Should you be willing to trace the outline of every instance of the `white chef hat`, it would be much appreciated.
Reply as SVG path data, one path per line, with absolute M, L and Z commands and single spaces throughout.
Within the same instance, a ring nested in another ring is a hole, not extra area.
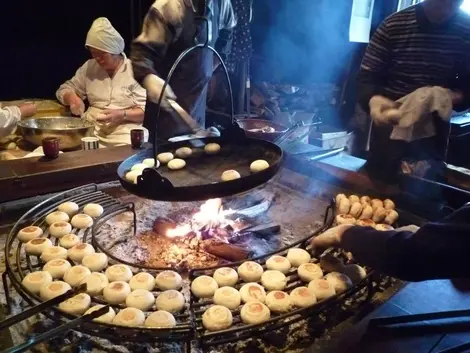
M 112 54 L 120 54 L 124 51 L 125 45 L 124 40 L 117 30 L 113 27 L 111 23 L 108 19 L 104 17 L 100 17 L 95 20 L 92 25 L 88 33 L 86 38 L 86 42 L 85 46 L 90 47 Z

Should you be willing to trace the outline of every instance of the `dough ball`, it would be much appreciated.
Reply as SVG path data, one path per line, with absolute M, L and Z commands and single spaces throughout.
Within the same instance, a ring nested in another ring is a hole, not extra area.
M 48 225 L 51 225 L 56 222 L 69 222 L 70 219 L 67 213 L 60 211 L 56 211 L 47 215 L 45 220 Z
M 127 172 L 125 176 L 126 181 L 127 181 L 130 183 L 137 184 L 137 180 L 138 176 L 142 175 L 142 171 L 138 170 L 134 170 L 134 171 Z
M 215 304 L 224 306 L 231 310 L 235 310 L 240 306 L 241 302 L 241 297 L 239 291 L 232 287 L 225 286 L 216 290 L 214 296 L 214 302 Z
M 86 291 L 89 295 L 93 296 L 97 296 L 101 295 L 105 287 L 109 285 L 109 282 L 107 278 L 104 274 L 97 272 L 92 272 L 91 274 L 82 280 L 80 284 L 86 283 L 87 287 Z
M 133 274 L 129 266 L 122 264 L 117 264 L 111 266 L 106 269 L 105 273 L 107 277 L 110 282 L 120 281 L 129 282 L 133 276 Z
M 73 266 L 66 260 L 64 259 L 55 259 L 48 262 L 44 265 L 43 270 L 49 272 L 51 275 L 53 279 L 62 279 L 67 271 Z
M 34 294 L 39 294 L 41 287 L 49 284 L 52 283 L 52 277 L 49 272 L 45 271 L 38 271 L 30 273 L 23 278 L 22 283 L 25 288 L 30 292 Z
M 371 200 L 371 205 L 374 211 L 378 208 L 384 206 L 382 200 L 378 199 L 375 199 Z
M 360 199 L 360 203 L 365 206 L 366 205 L 370 205 L 371 203 L 371 198 L 368 196 L 362 196 Z
M 372 206 L 368 205 L 364 207 L 361 214 L 359 218 L 362 219 L 371 219 L 373 216 L 373 210 Z
M 108 263 L 108 256 L 103 253 L 94 253 L 83 256 L 82 261 L 82 265 L 94 272 L 98 272 L 102 270 L 107 267 Z
M 151 313 L 147 318 L 145 322 L 145 326 L 147 327 L 162 328 L 171 328 L 176 326 L 176 321 L 174 317 L 171 313 L 162 310 L 158 310 L 158 311 Z
M 201 298 L 209 298 L 213 297 L 215 292 L 218 288 L 217 282 L 211 277 L 203 275 L 198 277 L 192 281 L 191 286 L 191 291 L 196 297 Z
M 158 310 L 162 310 L 167 311 L 171 313 L 176 313 L 182 311 L 185 305 L 185 302 L 183 294 L 176 290 L 168 290 L 161 293 L 157 298 L 155 303 Z
M 376 230 L 381 231 L 387 231 L 394 230 L 394 227 L 390 225 L 386 224 L 377 224 L 375 227 Z
M 126 308 L 121 310 L 120 310 L 113 320 L 113 324 L 120 326 L 135 327 L 144 325 L 145 319 L 145 314 L 141 310 L 134 308 Z
M 367 273 L 364 268 L 356 264 L 350 264 L 345 266 L 343 272 L 346 276 L 350 278 L 353 283 L 356 284 L 358 283 L 367 277 Z
M 324 300 L 329 298 L 335 295 L 337 293 L 336 292 L 333 285 L 325 279 L 315 279 L 309 283 L 308 287 L 315 295 L 318 301 Z
M 234 286 L 238 281 L 238 275 L 236 271 L 232 268 L 228 267 L 223 267 L 218 269 L 214 272 L 214 273 L 213 277 L 217 283 L 219 287 L 230 286 Z
M 94 322 L 109 324 L 111 324 L 116 315 L 114 309 L 111 307 L 109 307 L 109 312 L 97 318 L 93 319 Z M 85 315 L 89 314 L 102 308 L 105 305 L 97 305 L 92 307 L 85 312 Z
M 69 217 L 71 217 L 77 213 L 78 213 L 79 209 L 79 205 L 78 204 L 74 202 L 69 201 L 63 203 L 58 206 L 58 211 L 66 213 Z
M 270 318 L 270 311 L 268 307 L 260 302 L 254 301 L 245 304 L 241 310 L 241 318 L 244 324 L 260 324 L 269 320 Z
M 338 206 L 341 200 L 343 199 L 347 199 L 346 195 L 341 193 L 342 194 L 337 194 L 335 198 L 336 205 Z
M 52 246 L 45 249 L 44 249 L 41 255 L 40 259 L 44 262 L 46 263 L 54 259 L 67 259 L 67 251 L 66 249 L 59 246 Z
M 84 213 L 94 218 L 100 217 L 103 213 L 104 211 L 103 207 L 99 204 L 95 203 L 90 203 L 86 205 L 85 206 L 83 210 Z
M 276 270 L 286 274 L 288 273 L 292 266 L 289 260 L 285 257 L 277 255 L 272 255 L 266 262 L 266 266 L 268 270 Z
M 262 275 L 264 271 L 262 267 L 259 263 L 252 261 L 246 261 L 239 266 L 237 270 L 238 274 L 243 281 L 248 282 L 255 282 L 260 280 Z
M 340 214 L 349 214 L 349 213 L 351 206 L 349 199 L 344 198 L 340 200 L 339 204 L 337 204 L 337 213 Z
M 383 207 L 387 210 L 394 210 L 395 208 L 395 204 L 392 200 L 388 199 L 387 199 L 383 201 Z
M 185 167 L 186 166 L 186 162 L 182 159 L 179 159 L 178 158 L 171 160 L 168 164 L 168 168 L 172 170 L 179 170 Z
M 372 219 L 373 221 L 377 223 L 381 223 L 385 218 L 387 214 L 387 211 L 382 207 L 376 207 Z
M 45 249 L 53 246 L 52 242 L 47 238 L 36 238 L 27 242 L 25 246 L 25 250 L 27 254 L 31 255 L 40 256 Z
M 348 224 L 354 224 L 356 223 L 356 219 L 351 215 L 347 214 L 338 214 L 335 218 L 337 225 Z
M 325 276 L 325 280 L 327 280 L 334 288 L 336 293 L 340 293 L 344 292 L 353 286 L 352 282 L 350 278 L 344 274 L 337 272 L 331 272 Z
M 142 173 L 144 169 L 146 169 L 150 167 L 147 164 L 143 163 L 136 163 L 138 164 L 134 164 L 131 168 L 131 171 L 138 171 Z
M 71 234 L 67 234 L 60 238 L 59 243 L 59 245 L 66 249 L 69 249 L 78 244 L 81 243 L 80 239 L 77 235 L 70 233 Z
M 205 153 L 210 154 L 208 155 L 213 155 L 219 153 L 221 149 L 221 147 L 219 144 L 215 143 L 209 143 L 204 147 Z
M 366 227 L 371 227 L 375 228 L 375 224 L 376 225 L 374 221 L 370 219 L 358 219 L 356 223 L 357 226 Z
M 40 298 L 46 301 L 54 298 L 58 296 L 63 294 L 72 289 L 69 284 L 62 281 L 54 281 L 50 283 L 43 285 L 40 289 Z
M 140 289 L 144 289 L 150 291 L 154 290 L 155 284 L 155 278 L 150 274 L 146 272 L 140 272 L 132 277 L 129 283 L 132 290 Z
M 178 158 L 182 158 L 182 159 L 190 157 L 192 154 L 192 149 L 188 147 L 181 147 L 176 150 L 175 153 Z
M 310 262 L 311 258 L 311 256 L 306 250 L 298 248 L 291 248 L 293 249 L 289 249 L 287 254 L 287 258 L 292 265 L 294 267 L 298 267 L 303 264 L 306 263 Z
M 360 204 L 360 198 L 356 195 L 350 195 L 348 199 L 350 201 L 351 205 L 356 202 L 359 202 Z
M 396 223 L 399 217 L 398 213 L 395 210 L 389 209 L 385 211 L 385 217 L 383 221 L 386 224 L 392 225 L 392 224 Z
M 282 290 L 286 287 L 287 283 L 287 279 L 286 277 L 282 272 L 274 270 L 267 270 L 262 274 L 261 281 L 262 285 L 269 291 L 276 290 Z
M 165 164 L 169 163 L 170 161 L 174 159 L 174 155 L 172 153 L 168 152 L 164 152 L 157 155 L 157 159 L 160 163 Z
M 112 282 L 107 285 L 103 290 L 103 296 L 106 301 L 110 304 L 114 305 L 123 303 L 131 292 L 129 284 L 123 281 L 115 281 L 117 282 Z
M 300 265 L 297 271 L 300 279 L 305 282 L 309 282 L 313 280 L 314 279 L 322 278 L 323 276 L 323 272 L 320 266 L 316 264 L 312 263 L 307 263 Z
M 253 173 L 261 172 L 262 171 L 269 168 L 269 163 L 265 160 L 256 160 L 250 164 L 250 171 Z
M 303 308 L 309 307 L 315 305 L 317 301 L 316 295 L 315 295 L 314 291 L 306 287 L 297 287 L 291 292 L 290 297 L 293 303 L 296 307 Z
M 239 291 L 243 302 L 246 303 L 253 301 L 258 301 L 264 303 L 266 298 L 266 294 L 265 290 L 262 286 L 257 283 L 252 282 L 254 283 L 248 283 L 242 286 Z
M 132 291 L 126 299 L 126 306 L 136 308 L 143 311 L 149 311 L 155 303 L 155 299 L 153 295 L 150 291 L 143 289 L 137 289 Z
M 266 299 L 266 305 L 272 312 L 281 313 L 286 312 L 290 310 L 292 306 L 292 302 L 290 297 L 287 293 L 280 291 L 272 291 L 267 294 Z
M 232 314 L 229 309 L 223 306 L 219 305 L 213 305 L 205 311 L 202 317 L 202 321 L 203 325 L 207 330 L 212 331 L 218 331 L 222 330 L 227 329 L 232 325 Z
M 155 159 L 153 158 L 147 158 L 142 161 L 142 164 L 144 164 L 150 168 L 151 168 L 155 167 Z M 160 165 L 160 163 L 157 159 L 156 168 L 158 168 Z
M 40 227 L 34 226 L 29 226 L 22 229 L 18 232 L 17 236 L 20 241 L 24 243 L 28 242 L 33 239 L 38 238 L 43 235 L 43 231 Z
M 227 170 L 223 172 L 221 176 L 221 180 L 225 182 L 225 181 L 229 181 L 241 178 L 241 177 L 240 173 L 235 170 Z
M 95 253 L 95 250 L 90 244 L 86 243 L 80 243 L 67 250 L 69 259 L 77 263 L 81 263 L 83 259 L 86 255 L 89 255 Z
M 158 274 L 155 279 L 155 283 L 157 287 L 161 290 L 171 290 L 169 289 L 179 290 L 182 286 L 183 281 L 182 278 L 177 272 L 173 271 L 163 271 Z
M 351 204 L 351 208 L 350 209 L 349 214 L 355 218 L 359 218 L 362 212 L 363 207 L 360 202 L 355 202 Z
M 91 271 L 87 268 L 81 265 L 77 265 L 72 267 L 65 272 L 64 277 L 64 281 L 66 282 L 73 287 L 75 287 L 79 286 L 82 281 L 88 276 L 91 274 Z
M 90 307 L 91 303 L 91 299 L 89 295 L 85 293 L 81 293 L 59 304 L 59 308 L 60 310 L 73 315 L 83 315 Z
M 324 254 L 320 259 L 320 266 L 324 271 L 329 272 L 342 272 L 344 265 L 342 261 L 336 257 L 330 254 Z
M 49 226 L 49 234 L 54 237 L 59 238 L 60 238 L 72 232 L 72 228 L 71 223 L 59 221 L 61 222 L 56 222 Z
M 72 218 L 71 223 L 74 228 L 82 229 L 86 229 L 92 226 L 93 224 L 93 220 L 89 215 L 85 214 L 77 214 Z

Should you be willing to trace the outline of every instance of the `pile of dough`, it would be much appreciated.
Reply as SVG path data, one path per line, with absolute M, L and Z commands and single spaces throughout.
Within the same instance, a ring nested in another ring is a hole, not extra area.
M 126 173 L 125 176 L 126 181 L 131 182 L 129 183 L 137 184 L 137 180 L 138 176 L 142 175 L 142 171 L 138 170 L 134 170 Z
M 143 289 L 136 289 L 130 293 L 127 297 L 125 302 L 127 307 L 131 307 L 139 309 L 143 311 L 149 311 L 155 303 L 155 299 L 153 295 L 150 291 Z
M 346 224 L 354 224 L 356 223 L 356 219 L 351 215 L 347 214 L 338 214 L 335 219 L 336 219 L 336 223 L 339 225 Z
M 292 302 L 290 297 L 287 293 L 280 291 L 272 291 L 267 294 L 265 303 L 268 308 L 273 312 L 277 312 L 279 313 L 286 312 L 290 310 L 292 306 Z
M 322 278 L 323 276 L 323 272 L 321 268 L 321 267 L 316 264 L 312 263 L 307 263 L 300 265 L 297 271 L 300 279 L 305 282 L 309 282 L 315 279 Z
M 223 267 L 218 269 L 214 272 L 213 277 L 217 283 L 219 287 L 230 286 L 234 286 L 238 281 L 238 275 L 236 271 L 232 268 L 227 267 Z
M 81 265 L 77 265 L 72 267 L 65 272 L 64 277 L 64 281 L 71 285 L 72 287 L 76 287 L 80 285 L 80 284 L 85 278 L 91 274 L 91 271 L 87 268 L 86 267 Z
M 213 155 L 219 153 L 221 149 L 221 147 L 219 144 L 215 143 L 208 143 L 204 148 L 205 153 L 210 154 L 208 155 Z
M 49 234 L 54 237 L 59 238 L 60 238 L 68 234 L 72 231 L 72 227 L 70 223 L 59 221 L 61 222 L 56 222 L 49 226 Z
M 28 273 L 30 274 L 26 275 L 22 281 L 23 286 L 30 292 L 34 294 L 35 294 L 39 293 L 42 286 L 52 283 L 52 277 L 49 272 L 43 271 L 35 271 L 37 272 Z
M 246 261 L 239 266 L 237 270 L 238 274 L 243 281 L 248 282 L 252 282 L 259 281 L 264 271 L 261 265 L 260 264 L 253 261 Z
M 86 255 L 89 255 L 95 253 L 95 250 L 90 244 L 86 243 L 80 243 L 67 250 L 68 256 L 72 261 L 79 263 L 81 263 L 83 259 Z
M 253 301 L 258 301 L 264 303 L 266 298 L 266 294 L 265 290 L 262 286 L 257 283 L 252 282 L 254 283 L 248 283 L 242 286 L 239 292 L 240 292 L 241 298 L 244 303 L 247 303 Z
M 69 222 L 70 218 L 67 213 L 60 211 L 56 211 L 47 215 L 45 219 L 47 224 L 50 225 L 51 225 L 56 222 Z
M 59 309 L 67 313 L 74 315 L 83 315 L 90 307 L 91 303 L 91 299 L 89 295 L 84 293 L 81 293 L 59 304 Z
M 292 266 L 289 260 L 285 257 L 277 255 L 272 255 L 266 262 L 266 266 L 268 270 L 276 270 L 286 274 L 288 273 Z
M 162 290 L 171 290 L 169 289 L 179 290 L 182 286 L 183 281 L 182 278 L 177 272 L 173 271 L 163 271 L 158 274 L 155 279 L 155 283 L 158 288 Z
M 170 161 L 174 159 L 174 155 L 172 153 L 168 152 L 164 152 L 157 155 L 157 159 L 160 163 L 165 164 L 169 163 Z
M 232 314 L 229 309 L 223 306 L 219 305 L 213 305 L 203 313 L 202 320 L 203 325 L 207 330 L 212 331 L 218 331 L 223 330 L 229 328 L 232 324 Z
M 153 158 L 147 158 L 143 160 L 142 163 L 146 165 L 150 168 L 151 168 L 155 167 L 155 159 Z M 157 159 L 156 164 L 156 168 L 158 168 L 160 165 L 160 163 Z
M 351 207 L 349 213 L 352 217 L 357 218 L 359 218 L 362 212 L 363 208 L 362 204 L 359 202 L 355 202 L 351 204 Z
M 218 288 L 217 282 L 211 277 L 203 275 L 198 277 L 192 281 L 191 286 L 191 291 L 196 297 L 201 298 L 209 298 L 214 296 L 215 292 Z
M 337 272 L 331 272 L 325 276 L 325 280 L 326 280 L 332 285 L 335 290 L 336 293 L 341 293 L 347 290 L 353 286 L 352 282 L 350 278 L 344 274 Z
M 310 262 L 311 258 L 311 256 L 306 250 L 298 248 L 291 248 L 293 249 L 289 249 L 287 254 L 287 258 L 292 265 L 292 266 L 297 267 L 298 267 L 303 264 L 306 263 Z
M 241 297 L 239 292 L 235 288 L 226 286 L 217 289 L 214 295 L 214 302 L 215 304 L 224 306 L 231 310 L 234 310 L 240 306 L 241 302 Z
M 80 284 L 86 283 L 87 287 L 86 291 L 89 295 L 94 296 L 96 296 L 101 295 L 105 287 L 109 285 L 109 282 L 107 278 L 104 274 L 97 272 L 92 272 L 90 275 L 83 279 L 81 283 Z
M 150 291 L 154 290 L 155 284 L 155 278 L 150 274 L 146 272 L 139 272 L 139 273 L 133 276 L 130 281 L 129 284 L 132 290 L 140 289 L 144 289 Z
M 293 303 L 296 307 L 304 308 L 312 306 L 317 303 L 317 299 L 315 294 L 314 291 L 306 287 L 297 287 L 291 292 L 290 297 Z
M 282 290 L 286 287 L 287 283 L 287 279 L 285 275 L 281 272 L 276 270 L 267 270 L 262 274 L 261 281 L 262 285 L 269 291 L 278 290 Z
M 343 272 L 346 276 L 350 278 L 353 283 L 355 284 L 366 278 L 367 276 L 365 269 L 360 266 L 356 264 L 350 264 L 345 266 Z
M 94 322 L 109 324 L 112 323 L 112 322 L 116 315 L 115 312 L 112 307 L 109 307 L 109 312 L 97 318 L 93 319 Z M 97 305 L 92 307 L 85 312 L 85 315 L 89 314 L 102 308 L 105 305 Z
M 24 243 L 28 242 L 33 239 L 37 238 L 43 235 L 43 231 L 40 227 L 34 226 L 29 226 L 22 229 L 18 232 L 17 236 L 20 241 Z
M 171 170 L 179 170 L 185 167 L 186 165 L 186 164 L 185 160 L 177 158 L 175 159 L 174 159 L 169 162 L 168 163 L 168 168 Z
M 182 311 L 185 305 L 185 302 L 183 294 L 176 290 L 168 290 L 161 293 L 157 298 L 155 302 L 157 309 L 167 311 L 171 313 L 176 313 Z
M 395 204 L 392 200 L 388 199 L 387 199 L 383 201 L 383 207 L 387 210 L 394 210 L 395 208 Z
M 133 276 L 133 274 L 129 266 L 122 264 L 118 264 L 110 266 L 106 269 L 105 273 L 107 277 L 110 282 L 119 281 L 129 282 L 130 280 Z
M 191 156 L 192 154 L 192 149 L 188 147 L 181 147 L 176 150 L 175 153 L 178 158 L 187 158 Z
M 46 301 L 54 298 L 67 292 L 67 291 L 71 290 L 71 286 L 67 283 L 62 281 L 54 281 L 50 283 L 43 285 L 40 289 L 39 293 L 41 298 Z
M 227 170 L 223 172 L 221 176 L 221 180 L 225 182 L 241 178 L 241 176 L 239 172 L 235 170 Z
M 34 255 L 38 256 L 42 254 L 42 253 L 46 248 L 51 247 L 53 246 L 52 242 L 47 238 L 36 238 L 31 240 L 26 243 L 25 248 L 26 253 L 30 255 Z
M 107 285 L 103 290 L 103 296 L 106 301 L 110 304 L 120 304 L 124 302 L 131 291 L 129 284 L 125 282 L 121 281 L 115 281 L 117 282 L 112 282 Z
M 134 308 L 126 308 L 121 310 L 120 310 L 113 320 L 113 324 L 121 326 L 134 327 L 143 325 L 145 321 L 145 314 L 141 310 Z
M 67 251 L 66 249 L 59 246 L 51 246 L 53 247 L 48 247 L 44 249 L 40 257 L 41 260 L 46 263 L 54 259 L 66 259 L 67 257 Z
M 314 293 L 318 301 L 322 300 L 327 299 L 335 295 L 337 293 L 336 292 L 333 286 L 327 280 L 323 279 L 315 279 L 309 283 L 308 288 Z
M 103 253 L 94 253 L 83 256 L 82 261 L 82 265 L 86 266 L 91 271 L 98 272 L 104 269 L 108 264 L 108 256 Z
M 95 203 L 90 203 L 86 205 L 85 206 L 83 210 L 84 213 L 94 218 L 100 217 L 103 213 L 104 211 L 103 207 L 99 204 Z
M 269 163 L 265 160 L 256 160 L 250 164 L 250 171 L 253 173 L 261 172 L 262 171 L 268 168 L 269 168 Z
M 74 216 L 73 215 L 71 222 L 71 223 L 74 228 L 82 229 L 86 229 L 92 226 L 93 224 L 93 220 L 89 215 L 85 214 L 78 214 Z
M 69 201 L 63 203 L 58 206 L 58 211 L 66 213 L 69 217 L 71 217 L 77 213 L 78 213 L 79 207 L 79 205 L 78 204 L 74 202 Z
M 162 310 L 158 310 L 150 314 L 147 318 L 145 322 L 145 326 L 147 327 L 162 328 L 168 328 L 175 327 L 176 325 L 176 321 L 174 317 L 171 313 Z
M 390 209 L 385 211 L 385 217 L 383 221 L 386 224 L 391 225 L 395 223 L 398 219 L 399 215 L 398 214 L 395 210 Z
M 336 257 L 328 253 L 321 256 L 320 261 L 320 267 L 327 272 L 342 272 L 344 265 L 342 261 Z
M 394 230 L 394 227 L 390 225 L 386 224 L 377 224 L 375 227 L 376 230 L 381 231 L 387 231 Z
M 366 227 L 371 227 L 375 228 L 376 224 L 373 220 L 369 219 L 358 219 L 356 223 L 357 226 Z
M 48 262 L 44 265 L 43 270 L 49 272 L 51 275 L 53 279 L 59 279 L 63 278 L 66 272 L 72 267 L 70 263 L 67 260 L 63 259 L 55 259 Z
M 68 235 L 64 235 L 59 241 L 60 246 L 65 247 L 63 248 L 69 249 L 78 244 L 81 242 L 79 237 L 77 235 L 73 234 L 66 234 Z
M 269 320 L 270 318 L 270 311 L 268 307 L 262 303 L 257 301 L 254 301 L 247 303 L 242 307 L 241 312 L 241 318 L 244 324 L 260 324 Z

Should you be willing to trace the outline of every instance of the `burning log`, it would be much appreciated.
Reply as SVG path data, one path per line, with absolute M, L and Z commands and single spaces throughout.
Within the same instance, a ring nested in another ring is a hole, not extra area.
M 204 246 L 204 250 L 209 253 L 223 259 L 234 262 L 241 261 L 249 258 L 251 254 L 251 251 L 232 244 L 226 243 L 209 243 Z

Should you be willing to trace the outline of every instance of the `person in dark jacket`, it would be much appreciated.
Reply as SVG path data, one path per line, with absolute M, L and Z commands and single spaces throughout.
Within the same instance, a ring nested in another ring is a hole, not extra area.
M 338 247 L 352 253 L 357 261 L 381 272 L 407 281 L 418 281 L 436 279 L 445 279 L 470 277 L 470 267 L 468 263 L 468 252 L 470 248 L 470 203 L 438 222 L 428 222 L 420 228 L 413 226 L 406 227 L 390 231 L 378 231 L 371 227 L 362 227 L 350 225 L 342 225 L 335 227 L 316 237 L 312 241 L 312 245 L 316 248 L 323 249 L 331 247 Z

